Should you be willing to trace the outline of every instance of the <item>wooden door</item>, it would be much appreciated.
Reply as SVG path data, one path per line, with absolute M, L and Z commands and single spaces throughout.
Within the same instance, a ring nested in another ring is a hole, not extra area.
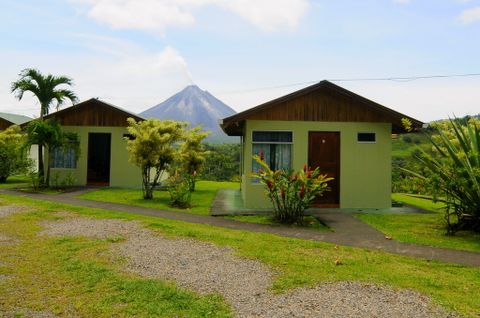
M 325 191 L 321 197 L 316 198 L 313 202 L 312 206 L 317 207 L 339 207 L 340 189 L 340 132 L 309 132 L 309 139 L 308 163 L 312 170 L 319 166 L 322 174 L 335 178 L 327 183 L 331 191 Z

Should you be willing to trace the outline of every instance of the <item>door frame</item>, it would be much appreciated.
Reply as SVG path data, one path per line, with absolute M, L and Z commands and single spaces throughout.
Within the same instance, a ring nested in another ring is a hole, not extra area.
M 315 204 L 314 203 L 315 207 L 326 208 L 340 208 L 341 186 L 340 180 L 341 172 L 341 131 L 319 131 L 315 130 L 308 132 L 308 138 L 307 159 L 309 167 L 311 166 L 311 156 L 310 158 L 311 150 L 311 136 L 316 133 L 334 134 L 338 136 L 338 158 L 336 168 L 336 173 L 337 177 L 335 178 L 337 187 L 337 194 L 335 198 L 336 202 L 332 203 L 321 203 Z
M 96 185 L 109 186 L 111 181 L 110 179 L 112 159 L 111 157 L 112 155 L 112 134 L 109 132 L 89 132 L 88 134 L 87 157 L 87 167 L 86 184 L 89 185 Z M 109 139 L 108 160 L 108 174 L 106 180 L 107 181 L 101 181 L 89 180 L 90 155 L 90 151 L 91 139 L 96 135 L 108 135 Z

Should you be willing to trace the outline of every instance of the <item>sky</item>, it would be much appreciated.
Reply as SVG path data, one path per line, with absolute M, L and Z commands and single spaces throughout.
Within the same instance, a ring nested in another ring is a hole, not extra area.
M 192 83 L 211 93 L 237 111 L 242 111 L 325 79 L 395 110 L 423 121 L 480 113 L 480 76 L 449 77 L 409 80 L 371 80 L 380 79 L 480 73 L 480 0 L 182 0 L 1 0 L 0 8 L 0 112 L 10 112 L 35 117 L 39 112 L 38 102 L 29 93 L 19 102 L 9 90 L 23 68 L 36 68 L 45 74 L 66 75 L 74 80 L 73 89 L 82 101 L 95 97 L 133 112 L 141 112 L 159 103 Z

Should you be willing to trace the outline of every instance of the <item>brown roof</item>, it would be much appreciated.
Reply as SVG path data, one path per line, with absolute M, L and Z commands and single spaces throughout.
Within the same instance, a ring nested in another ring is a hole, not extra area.
M 14 123 L 6 119 L 0 117 L 0 131 L 4 130 L 11 126 L 12 125 L 14 125 Z
M 138 121 L 145 120 L 138 115 L 131 113 L 120 108 L 95 98 L 90 99 L 82 102 L 56 112 L 50 114 L 44 117 L 45 119 L 54 118 L 59 121 L 61 125 L 68 126 L 99 126 L 122 127 L 127 127 L 127 118 L 131 117 Z
M 418 130 L 422 128 L 423 122 L 395 111 L 345 89 L 328 81 L 324 80 L 316 84 L 262 104 L 242 112 L 223 119 L 221 125 L 222 129 L 230 136 L 242 136 L 245 120 L 274 120 L 297 121 L 322 121 L 345 122 L 377 122 L 392 123 L 392 133 L 406 132 L 401 122 L 402 118 L 408 118 L 412 123 L 413 129 Z

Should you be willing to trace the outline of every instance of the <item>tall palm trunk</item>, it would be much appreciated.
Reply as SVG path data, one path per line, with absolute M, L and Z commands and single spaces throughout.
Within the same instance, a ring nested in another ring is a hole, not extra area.
M 38 144 L 38 178 L 40 181 L 40 186 L 41 186 L 45 185 L 45 181 L 44 158 L 44 154 L 42 145 Z M 45 105 L 41 104 L 40 115 L 40 120 L 43 121 L 46 110 L 47 109 Z
M 39 185 L 44 185 L 45 181 L 44 180 L 44 164 L 43 151 L 43 147 L 40 145 L 38 145 L 38 176 L 41 184 Z

